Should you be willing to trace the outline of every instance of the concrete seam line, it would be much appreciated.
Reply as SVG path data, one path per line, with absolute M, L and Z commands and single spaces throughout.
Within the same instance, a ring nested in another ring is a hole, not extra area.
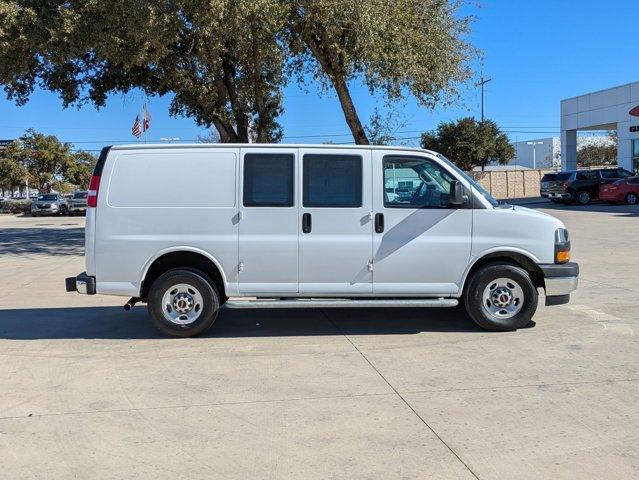
M 403 396 L 386 378 L 367 357 L 329 316 L 324 309 L 320 310 L 325 317 L 335 328 L 352 346 L 389 387 L 394 393 L 412 412 L 458 460 L 468 471 L 475 479 L 480 480 L 480 478 L 449 444 L 443 439 Z
M 53 417 L 57 416 L 101 414 L 135 412 L 159 410 L 185 409 L 192 408 L 221 407 L 230 406 L 272 403 L 334 399 L 342 399 L 368 397 L 389 396 L 395 394 L 391 392 L 386 393 L 369 393 L 323 396 L 299 397 L 262 400 L 226 402 L 217 402 L 198 404 L 189 404 L 173 405 L 150 407 L 140 407 L 100 410 L 93 410 L 62 412 L 55 412 L 38 414 L 18 415 L 0 417 L 0 421 L 33 418 Z

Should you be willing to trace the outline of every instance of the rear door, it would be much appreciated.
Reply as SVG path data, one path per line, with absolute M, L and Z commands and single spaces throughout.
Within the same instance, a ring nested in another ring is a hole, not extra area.
M 238 265 L 239 291 L 244 294 L 275 294 L 296 293 L 298 289 L 298 210 L 296 198 L 296 169 L 297 148 L 242 148 L 241 153 L 241 176 L 239 221 L 239 260 Z
M 301 148 L 300 153 L 300 164 L 301 206 L 299 212 L 299 222 L 302 227 L 299 243 L 299 293 L 324 295 L 337 294 L 363 294 L 372 292 L 371 255 L 372 251 L 371 190 L 371 150 L 337 149 L 311 149 Z

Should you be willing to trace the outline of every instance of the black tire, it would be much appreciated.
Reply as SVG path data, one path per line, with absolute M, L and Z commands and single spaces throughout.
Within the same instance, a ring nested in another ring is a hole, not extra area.
M 588 205 L 592 199 L 592 197 L 591 193 L 586 190 L 582 190 L 577 192 L 576 196 L 576 200 L 579 205 Z
M 633 192 L 629 192 L 631 193 L 628 193 L 625 199 L 625 203 L 629 205 L 635 205 L 638 203 L 639 199 L 639 195 Z
M 471 318 L 480 326 L 485 329 L 495 331 L 511 331 L 524 327 L 529 324 L 536 311 L 538 303 L 538 293 L 527 271 L 520 267 L 509 264 L 489 264 L 477 270 L 468 281 L 464 295 L 464 301 L 466 309 Z M 521 309 L 515 314 L 508 318 L 499 318 L 491 314 L 488 310 L 488 306 L 484 307 L 483 295 L 485 290 L 496 280 L 502 278 L 509 279 L 519 286 L 524 294 Z
M 163 274 L 154 281 L 149 291 L 147 302 L 147 307 L 156 327 L 166 335 L 174 337 L 189 337 L 202 334 L 212 326 L 218 315 L 220 305 L 219 294 L 215 286 L 207 277 L 198 270 L 186 269 L 173 269 Z M 172 287 L 179 284 L 186 284 L 192 286 L 202 297 L 201 309 L 196 319 L 190 323 L 180 324 L 169 320 L 164 313 L 163 297 Z
M 62 216 L 64 216 L 68 214 L 68 208 L 64 205 L 63 204 L 60 208 L 59 213 Z

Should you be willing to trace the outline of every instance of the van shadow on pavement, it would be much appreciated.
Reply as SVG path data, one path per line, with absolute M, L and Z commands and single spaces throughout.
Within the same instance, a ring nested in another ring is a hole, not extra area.
M 77 255 L 84 255 L 84 228 L 4 228 L 0 230 L 0 255 L 5 254 L 21 255 L 22 254 L 40 254 L 56 256 Z
M 468 316 L 462 307 L 422 309 L 411 308 L 373 309 L 283 309 L 237 310 L 223 309 L 213 327 L 203 336 L 213 338 L 307 336 L 326 335 L 383 335 L 416 334 L 422 332 L 449 332 L 472 333 L 483 332 Z M 158 339 L 167 338 L 155 329 L 145 307 L 141 305 L 126 313 L 121 307 L 91 307 L 0 310 L 0 339 L 23 340 L 48 339 Z

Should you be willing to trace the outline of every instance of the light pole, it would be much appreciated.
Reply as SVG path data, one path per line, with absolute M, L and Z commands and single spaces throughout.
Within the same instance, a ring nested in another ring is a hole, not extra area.
M 484 78 L 482 74 L 479 82 L 474 85 L 482 87 L 481 88 L 481 120 L 483 123 L 484 119 L 484 85 L 492 80 L 492 78 Z
M 543 145 L 543 142 L 539 141 L 531 141 L 527 142 L 527 145 L 532 145 L 533 147 L 533 169 L 536 169 L 536 146 L 539 145 Z

